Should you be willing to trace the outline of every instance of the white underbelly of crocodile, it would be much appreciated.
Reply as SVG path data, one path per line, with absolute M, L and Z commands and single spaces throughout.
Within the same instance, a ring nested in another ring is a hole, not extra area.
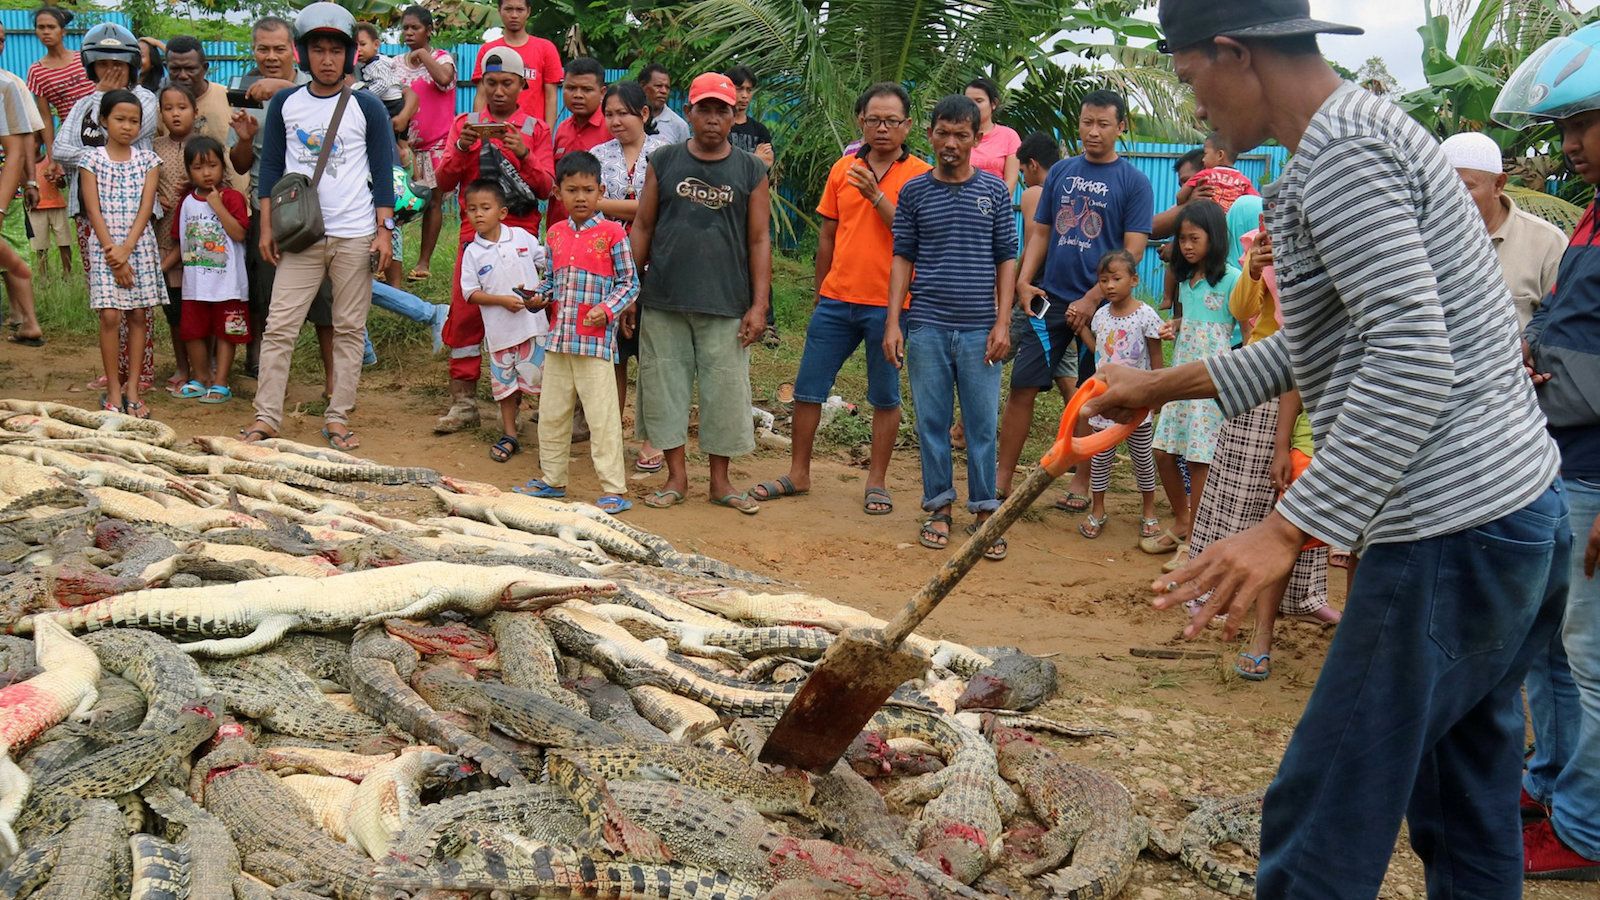
M 133 591 L 83 606 L 42 615 L 72 631 L 128 625 L 211 638 L 182 645 L 191 653 L 210 656 L 231 656 L 260 651 L 278 642 L 290 631 L 328 631 L 354 627 L 366 621 L 395 617 L 416 618 L 451 610 L 483 615 L 497 609 L 536 609 L 572 598 L 605 596 L 617 591 L 614 582 L 551 575 L 517 566 L 476 566 L 439 562 L 421 562 L 322 578 L 280 576 L 221 586 Z

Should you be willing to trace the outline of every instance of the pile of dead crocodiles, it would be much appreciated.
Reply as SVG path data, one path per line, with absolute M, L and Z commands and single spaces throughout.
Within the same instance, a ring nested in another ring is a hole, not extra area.
M 775 898 L 1117 897 L 1143 851 L 1180 858 L 1206 886 L 1244 897 L 1253 893 L 1252 872 L 1220 860 L 1213 847 L 1232 842 L 1253 856 L 1259 845 L 1259 795 L 1204 801 L 1171 837 L 1156 834 L 1116 779 L 1058 757 L 1037 734 L 1087 738 L 1110 733 L 1028 714 L 1056 688 L 1054 664 L 1016 652 L 912 637 L 930 662 L 925 678 L 903 686 L 833 771 L 819 776 L 754 763 L 765 734 L 840 629 L 878 622 L 867 614 L 689 552 L 587 505 L 551 502 L 290 442 L 204 437 L 183 448 L 167 425 L 52 403 L 0 400 L 0 821 L 0 898 L 608 897 L 737 900 Z M 1037 852 L 1018 860 L 1003 844 L 1006 823 L 1027 811 L 1045 830 Z

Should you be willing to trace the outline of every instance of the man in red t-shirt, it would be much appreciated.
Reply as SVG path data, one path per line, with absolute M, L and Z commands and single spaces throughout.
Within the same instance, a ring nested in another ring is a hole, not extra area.
M 450 129 L 443 159 L 436 171 L 439 192 L 459 189 L 458 201 L 462 214 L 460 240 L 452 279 L 450 312 L 444 326 L 443 341 L 450 349 L 450 383 L 452 406 L 435 424 L 436 433 L 451 433 L 477 426 L 479 419 L 475 389 L 481 374 L 481 344 L 484 334 L 481 312 L 461 295 L 460 284 L 462 253 L 476 235 L 466 216 L 466 189 L 479 176 L 484 141 L 496 148 L 518 177 L 540 199 L 549 197 L 553 187 L 554 171 L 549 130 L 544 123 L 518 107 L 518 97 L 527 93 L 521 58 L 512 48 L 496 48 L 479 58 L 486 69 L 482 76 L 478 95 L 486 101 L 484 111 L 459 115 Z M 540 213 L 535 202 L 530 209 L 514 208 L 503 222 L 537 233 Z
M 602 99 L 605 88 L 604 69 L 598 61 L 588 56 L 573 59 L 567 67 L 562 89 L 564 105 L 571 115 L 557 126 L 554 135 L 554 159 L 557 164 L 568 152 L 587 151 L 614 139 L 605 121 L 602 106 Z M 547 227 L 566 219 L 566 211 L 557 194 L 551 198 L 546 218 Z
M 502 37 L 482 44 L 471 78 L 481 85 L 474 102 L 474 109 L 481 112 L 486 106 L 481 84 L 485 56 L 497 47 L 508 47 L 515 51 L 523 61 L 527 86 L 517 103 L 523 112 L 548 124 L 555 122 L 557 114 L 556 86 L 563 80 L 563 69 L 558 50 L 550 40 L 528 34 L 525 28 L 530 12 L 529 0 L 499 0 L 498 7 L 503 29 Z

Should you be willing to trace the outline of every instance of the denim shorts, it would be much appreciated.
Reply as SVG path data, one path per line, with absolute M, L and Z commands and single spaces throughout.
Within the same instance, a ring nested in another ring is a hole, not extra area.
M 825 403 L 841 368 L 860 345 L 865 344 L 868 381 L 867 401 L 875 409 L 895 409 L 901 406 L 900 372 L 883 356 L 882 345 L 887 315 L 886 307 L 849 303 L 823 296 L 813 312 L 806 332 L 806 341 L 795 384 L 796 402 Z

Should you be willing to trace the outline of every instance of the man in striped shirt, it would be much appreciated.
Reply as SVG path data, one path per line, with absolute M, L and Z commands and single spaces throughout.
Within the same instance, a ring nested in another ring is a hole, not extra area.
M 1300 390 L 1316 436 L 1316 458 L 1264 523 L 1223 541 L 1154 586 L 1162 609 L 1214 591 L 1185 631 L 1192 638 L 1215 614 L 1226 613 L 1231 638 L 1259 597 L 1281 589 L 1301 546 L 1310 536 L 1363 554 L 1343 621 L 1265 802 L 1257 896 L 1275 898 L 1373 898 L 1380 888 L 1403 817 L 1428 873 L 1430 896 L 1521 897 L 1521 836 L 1517 803 L 1522 757 L 1519 687 L 1535 653 L 1548 645 L 1564 604 L 1571 539 L 1556 453 L 1520 359 L 1515 314 L 1492 247 L 1467 194 L 1432 138 L 1398 108 L 1338 79 L 1317 49 L 1315 33 L 1359 31 L 1310 19 L 1306 0 L 1162 0 L 1160 18 L 1178 77 L 1194 88 L 1198 110 L 1233 148 L 1250 148 L 1274 137 L 1296 154 L 1266 195 L 1285 325 L 1280 334 L 1200 364 L 1153 372 L 1110 369 L 1108 392 L 1086 412 L 1121 416 L 1177 398 L 1215 398 L 1233 415 L 1295 386 Z

